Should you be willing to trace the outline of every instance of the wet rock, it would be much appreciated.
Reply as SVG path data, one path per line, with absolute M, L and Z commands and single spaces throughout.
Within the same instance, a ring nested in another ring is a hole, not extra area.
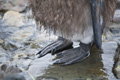
M 29 19 L 33 19 L 32 10 L 33 9 L 27 8 L 26 8 L 24 12 L 21 13 L 23 14 Z
M 7 74 L 16 73 L 18 73 L 22 72 L 18 67 L 14 66 L 8 66 L 8 67 L 5 72 Z
M 12 34 L 10 38 L 15 41 L 26 41 L 30 39 L 30 36 L 31 38 L 36 30 L 36 28 L 32 26 L 28 26 L 30 27 L 26 27 L 17 31 L 13 34 Z
M 20 12 L 24 10 L 25 10 L 25 9 L 29 4 L 29 0 L 0 0 L 0 10 L 8 10 L 19 11 L 17 12 L 21 11 Z
M 0 19 L 2 19 L 2 18 L 4 14 L 5 13 L 0 11 Z
M 5 72 L 8 66 L 5 64 L 4 63 L 1 67 L 1 71 L 4 71 Z
M 9 60 L 11 56 L 12 55 L 8 55 L 6 51 L 0 46 L 0 64 L 5 62 Z
M 40 48 L 40 45 L 38 43 L 34 43 L 34 41 L 31 45 L 31 48 L 34 49 Z
M 7 39 L 8 37 L 16 31 L 19 29 L 15 27 L 11 27 L 9 26 L 4 24 L 4 22 L 0 24 L 0 39 L 3 40 Z
M 2 40 L 0 40 L 0 44 L 3 44 L 4 41 Z
M 32 61 L 33 60 L 27 59 L 21 59 L 17 60 L 17 59 L 12 62 L 12 63 L 19 67 L 21 70 L 27 70 L 28 69 L 30 64 Z
M 117 9 L 115 12 L 113 20 L 113 22 L 118 23 L 120 22 L 120 9 Z
M 13 58 L 16 59 L 25 59 L 27 57 L 26 53 L 22 53 L 24 52 L 20 53 L 19 52 L 17 53 L 16 54 Z
M 116 41 L 119 45 L 120 43 L 120 24 L 118 24 L 114 23 L 110 25 L 109 28 L 109 29 L 104 36 L 104 39 L 102 40 L 107 41 Z
M 23 76 L 23 74 L 22 70 L 15 65 L 14 65 L 10 62 L 6 63 L 5 63 L 0 66 L 1 67 L 0 70 L 0 80 L 2 79 L 3 80 L 26 80 L 24 76 L 26 75 Z
M 116 54 L 114 58 L 115 62 L 113 69 L 113 71 L 116 77 L 120 79 L 120 46 L 119 46 L 116 52 Z
M 36 55 L 38 51 L 39 50 L 33 49 L 28 50 L 30 49 L 26 50 L 26 53 L 28 58 L 33 60 L 36 59 Z
M 3 47 L 5 50 L 14 51 L 18 49 L 21 45 L 16 45 L 18 44 L 11 41 L 7 42 L 7 40 L 3 45 Z
M 34 34 L 36 30 L 34 27 L 30 26 L 26 27 L 25 27 L 21 29 L 17 29 L 15 32 L 11 33 L 9 33 L 9 36 L 5 38 L 4 43 L 1 45 L 5 48 L 4 49 L 12 51 L 14 51 L 21 48 L 25 48 L 25 46 L 30 46 L 30 45 L 32 41 L 28 41 L 31 39 L 32 39 L 32 37 Z M 7 33 L 7 32 L 8 31 L 4 32 Z M 3 34 L 4 36 L 4 33 Z
M 0 19 L 2 19 L 2 15 L 0 13 Z
M 30 49 L 32 48 L 28 49 L 30 48 L 26 49 L 22 51 L 15 51 L 16 54 L 15 54 L 13 58 L 16 59 L 35 59 L 36 53 L 39 51 L 35 49 Z
M 0 80 L 3 79 L 4 75 L 4 73 L 0 71 Z
M 54 77 L 47 77 L 43 76 L 41 77 L 37 77 L 37 79 L 35 80 L 60 80 Z
M 11 62 L 6 62 L 8 63 L 5 63 L 1 65 L 0 66 L 0 80 L 26 80 L 24 76 L 22 74 L 21 68 L 20 70 L 17 66 L 11 64 Z
M 3 19 L 3 21 L 5 21 L 7 25 L 12 26 L 19 27 L 24 25 L 26 23 L 24 23 L 26 19 L 26 17 L 18 12 L 12 11 L 8 11 L 4 14 Z
M 0 67 L 1 75 L 3 78 L 2 80 L 7 80 L 8 79 L 9 80 L 8 78 L 9 76 L 10 80 L 13 78 L 10 77 L 17 78 L 18 78 L 17 73 L 18 74 L 20 74 L 22 71 L 17 67 L 8 63 L 4 63 L 6 64 L 3 64 L 0 66 L 1 68 Z M 3 77 L 2 75 L 3 73 Z M 14 75 L 14 76 L 13 77 L 13 75 Z M 1 79 L 1 78 L 0 77 L 0 79 Z M 5 78 L 6 79 L 4 79 L 4 78 Z M 20 79 L 18 79 L 18 80 L 19 80 Z
M 23 75 L 15 74 L 11 74 L 6 76 L 1 80 L 26 80 L 24 76 Z
M 115 69 L 115 73 L 117 78 L 120 79 L 120 63 L 118 63 L 117 67 Z
M 36 53 L 39 52 L 35 49 L 25 49 L 27 50 L 19 51 L 15 51 L 16 54 L 13 56 L 12 62 L 14 65 L 15 63 L 17 67 L 18 65 L 18 67 L 23 69 L 26 70 L 28 69 L 31 62 L 35 59 L 36 59 Z
M 86 80 L 93 80 L 91 78 L 87 78 Z

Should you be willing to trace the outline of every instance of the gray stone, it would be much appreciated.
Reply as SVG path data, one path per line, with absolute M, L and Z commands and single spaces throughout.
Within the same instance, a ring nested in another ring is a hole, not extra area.
M 0 10 L 11 10 L 20 12 L 24 10 L 25 10 L 25 9 L 29 4 L 29 0 L 0 0 Z
M 117 9 L 115 12 L 113 19 L 113 22 L 118 23 L 120 22 L 120 9 Z
M 3 78 L 3 80 L 26 80 L 24 76 L 22 75 L 14 74 L 10 74 L 12 75 L 8 75 Z
M 37 77 L 37 79 L 35 80 L 60 80 L 54 77 L 47 77 L 43 76 L 45 77 Z
M 3 79 L 4 75 L 4 73 L 0 71 L 0 80 Z
M 18 13 L 20 12 L 12 11 L 8 11 L 4 14 L 3 19 L 3 21 L 5 21 L 7 25 L 11 26 L 18 27 L 25 25 L 25 20 L 27 20 L 27 17 L 25 15 Z

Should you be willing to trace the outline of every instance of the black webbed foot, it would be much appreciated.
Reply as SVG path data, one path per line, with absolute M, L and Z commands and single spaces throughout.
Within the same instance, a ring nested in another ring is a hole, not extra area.
M 39 57 L 38 58 L 42 57 L 49 53 L 53 54 L 59 51 L 61 51 L 67 48 L 68 48 L 72 47 L 73 43 L 73 42 L 67 40 L 61 37 L 59 37 L 58 40 L 50 44 L 37 53 L 37 56 L 39 53 Z
M 81 61 L 90 55 L 90 45 L 82 44 L 81 42 L 80 47 L 67 50 L 66 50 L 62 52 L 57 55 L 58 56 L 61 58 L 59 59 L 53 64 L 58 64 L 67 65 L 75 63 Z

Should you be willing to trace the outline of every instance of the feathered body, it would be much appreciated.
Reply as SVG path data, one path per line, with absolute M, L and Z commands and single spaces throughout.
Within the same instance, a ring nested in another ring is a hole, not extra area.
M 31 5 L 33 12 L 33 14 L 35 17 L 36 22 L 40 22 L 40 25 L 42 25 L 46 28 L 45 29 L 53 30 L 52 31 L 59 36 L 61 36 L 67 39 L 80 41 L 84 43 L 89 43 L 94 39 L 93 36 L 93 31 L 92 22 L 91 13 L 90 0 L 31 0 Z M 112 19 L 116 5 L 116 0 L 102 0 L 103 3 L 102 8 L 102 12 L 101 17 L 102 22 L 104 22 L 105 27 L 108 27 L 109 24 Z

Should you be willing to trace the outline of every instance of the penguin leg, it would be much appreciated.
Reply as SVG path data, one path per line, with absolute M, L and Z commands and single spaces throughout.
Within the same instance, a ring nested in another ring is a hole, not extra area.
M 71 48 L 73 44 L 74 43 L 61 37 L 59 37 L 58 40 L 50 44 L 37 53 L 37 55 L 39 55 L 38 59 L 39 58 L 42 57 L 49 53 L 53 54 L 57 52 L 61 51 L 65 49 Z
M 54 64 L 58 64 L 67 65 L 75 63 L 83 60 L 89 56 L 90 54 L 90 44 L 86 44 L 80 43 L 80 47 L 75 48 L 66 50 L 62 52 L 61 52 L 56 56 L 60 57 L 60 58 L 56 60 Z

